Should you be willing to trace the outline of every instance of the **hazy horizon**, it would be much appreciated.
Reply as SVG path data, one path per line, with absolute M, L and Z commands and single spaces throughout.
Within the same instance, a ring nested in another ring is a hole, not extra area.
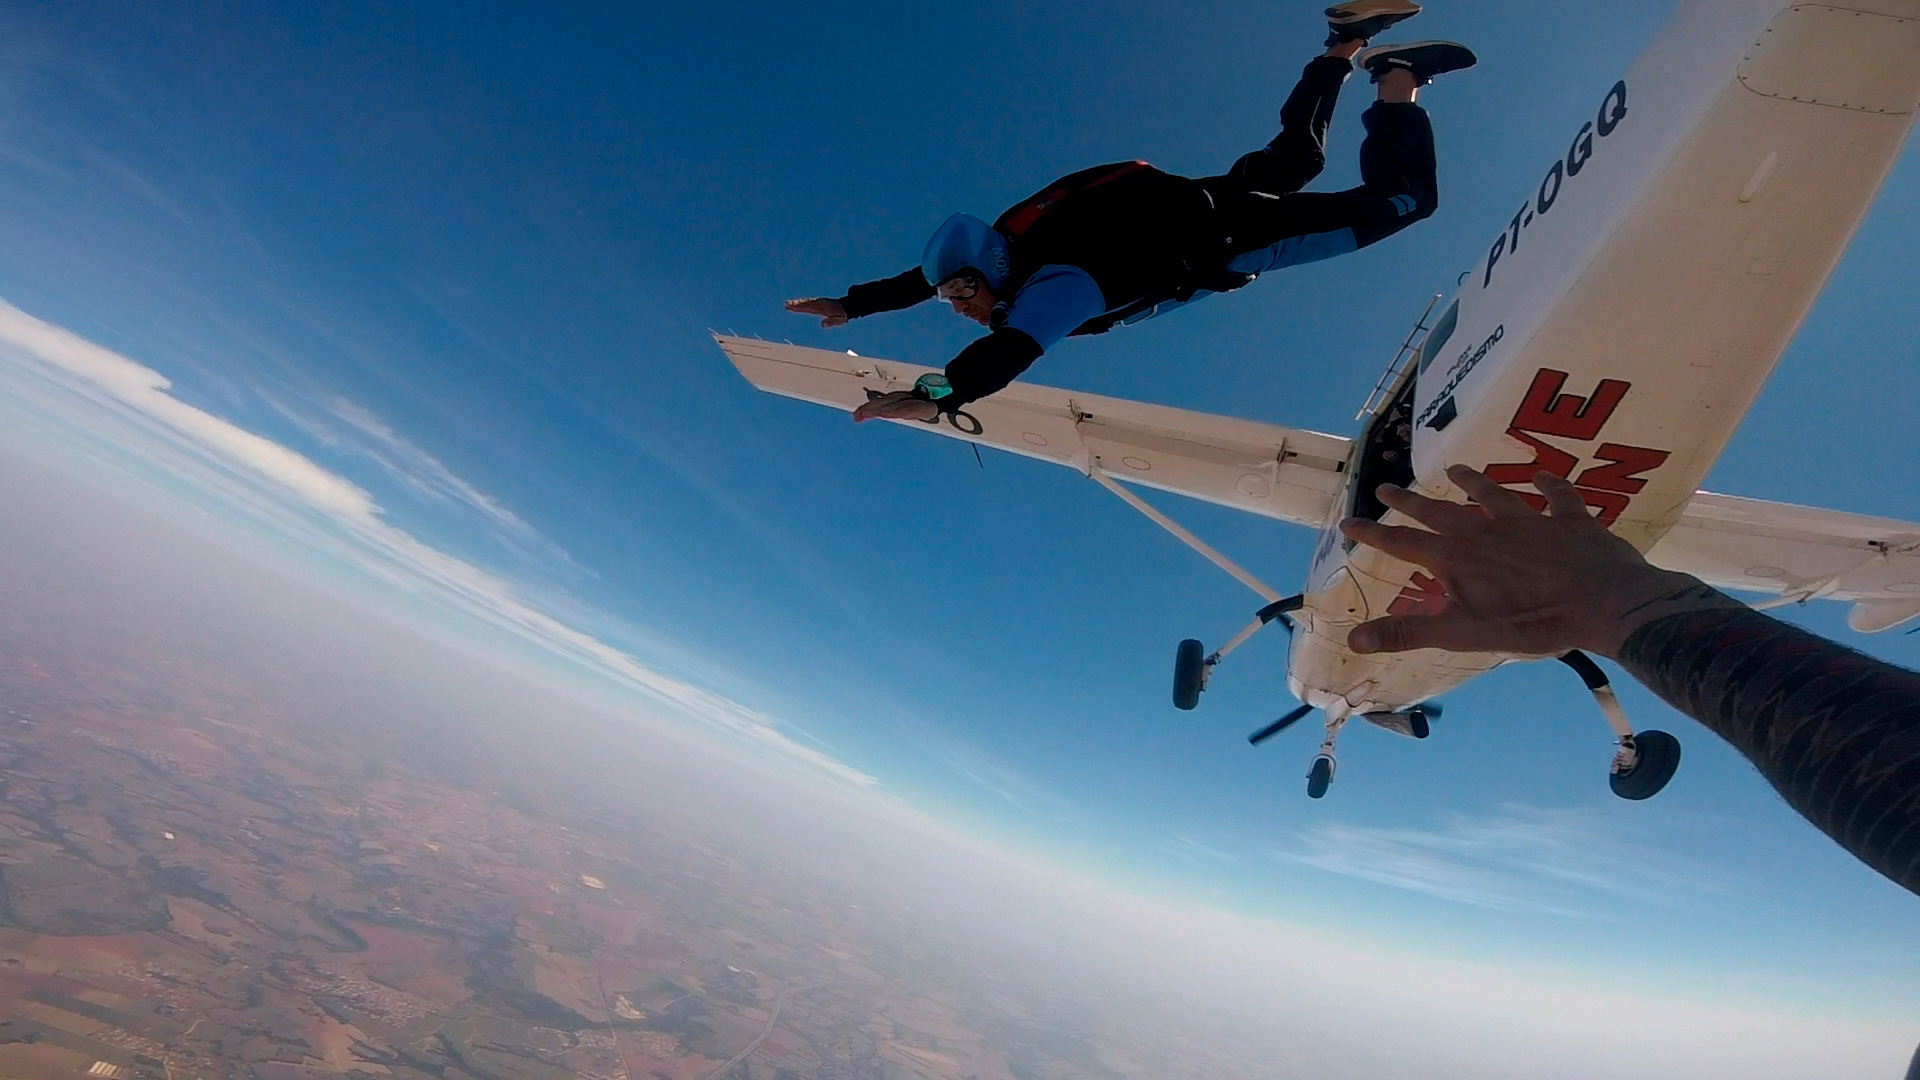
M 1786 807 L 1740 755 L 1624 678 L 1619 691 L 1635 723 L 1677 733 L 1686 762 L 1658 799 L 1628 804 L 1607 792 L 1610 735 L 1582 686 L 1557 664 L 1510 664 L 1452 692 L 1428 741 L 1351 728 L 1329 798 L 1303 797 L 1312 724 L 1255 750 L 1244 735 L 1289 707 L 1282 635 L 1254 638 L 1188 714 L 1166 701 L 1174 642 L 1223 639 L 1249 617 L 1246 591 L 1076 474 L 753 392 L 714 347 L 708 328 L 937 364 L 978 329 L 930 307 L 827 332 L 779 305 L 900 270 L 947 213 L 995 211 L 1073 168 L 1136 157 L 1199 176 L 1269 138 L 1276 106 L 1325 31 L 1317 3 L 1234 0 L 1203 9 L 989 2 L 970 19 L 916 7 L 405 7 L 13 5 L 0 15 L 0 618 L 5 630 L 0 1062 L 54 1080 L 89 1066 L 301 1080 L 334 1074 L 762 1080 L 1109 1080 L 1115 1076 L 1825 1077 L 1897 1073 L 1920 1038 L 1920 931 L 1912 896 L 1851 858 Z M 1339 433 L 1431 296 L 1449 289 L 1670 12 L 1671 0 L 1554 8 L 1494 0 L 1428 6 L 1415 35 L 1468 41 L 1482 62 L 1423 91 L 1441 155 L 1440 211 L 1391 240 L 1134 328 L 1052 349 L 1030 376 L 1050 385 Z M 1920 442 L 1911 438 L 1920 152 L 1910 145 L 1707 485 L 1731 493 L 1920 522 Z M 1310 531 L 1154 493 L 1181 522 L 1279 586 L 1311 556 Z M 1920 667 L 1920 634 L 1853 634 L 1842 606 L 1817 602 L 1775 614 L 1894 663 Z M 1352 80 L 1339 107 L 1324 188 L 1351 183 L 1366 83 Z

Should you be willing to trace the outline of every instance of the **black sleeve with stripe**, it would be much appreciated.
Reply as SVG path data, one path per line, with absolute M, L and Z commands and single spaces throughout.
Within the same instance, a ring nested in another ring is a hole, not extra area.
M 1037 340 L 1021 330 L 1003 326 L 971 343 L 946 365 L 945 373 L 954 392 L 936 402 L 947 412 L 1003 389 L 1042 355 L 1044 351 Z
M 847 294 L 839 299 L 849 318 L 859 318 L 881 312 L 905 309 L 916 305 L 932 297 L 936 291 L 933 286 L 928 285 L 920 269 L 916 267 L 891 277 L 855 285 L 849 288 Z
M 1687 612 L 1658 619 L 1634 631 L 1622 648 L 1620 662 L 1633 675 L 1674 706 L 1722 736 L 1751 761 L 1788 804 L 1862 861 L 1911 891 L 1920 894 L 1920 674 L 1866 656 L 1744 607 Z

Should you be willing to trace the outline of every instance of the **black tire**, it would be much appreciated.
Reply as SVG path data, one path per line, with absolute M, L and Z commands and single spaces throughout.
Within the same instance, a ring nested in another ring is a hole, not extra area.
M 1332 762 L 1324 756 L 1317 756 L 1313 761 L 1308 778 L 1307 793 L 1310 798 L 1315 799 L 1323 798 L 1327 791 L 1332 778 Z
M 1197 707 L 1203 687 L 1205 667 L 1205 651 L 1202 642 L 1196 639 L 1186 639 L 1181 641 L 1177 649 L 1172 693 L 1173 703 L 1179 710 L 1190 711 Z
M 1649 730 L 1634 734 L 1637 757 L 1635 766 L 1628 771 L 1610 773 L 1609 781 L 1612 791 L 1621 798 L 1635 801 L 1647 799 L 1659 793 L 1675 775 L 1681 759 L 1681 746 L 1675 737 L 1663 731 Z
M 1430 736 L 1430 727 L 1429 723 L 1430 715 L 1425 706 L 1418 706 L 1409 710 L 1406 715 L 1411 736 L 1417 739 L 1424 740 Z

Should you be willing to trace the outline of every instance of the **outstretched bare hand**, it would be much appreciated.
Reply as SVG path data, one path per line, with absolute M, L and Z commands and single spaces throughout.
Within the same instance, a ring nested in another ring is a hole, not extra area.
M 870 400 L 858 407 L 852 415 L 856 423 L 874 419 L 891 419 L 921 421 L 932 420 L 939 414 L 939 408 L 934 402 L 917 396 L 911 391 L 895 391 Z
M 815 297 L 817 298 L 791 299 L 785 302 L 786 310 L 794 313 L 821 316 L 821 327 L 831 328 L 845 325 L 850 319 L 844 307 L 837 299 Z
M 1360 653 L 1395 652 L 1420 648 L 1554 655 L 1577 647 L 1613 658 L 1631 631 L 1654 618 L 1695 607 L 1738 604 L 1688 575 L 1653 568 L 1633 547 L 1593 519 L 1574 485 L 1545 471 L 1532 478 L 1551 512 L 1545 516 L 1477 470 L 1455 465 L 1447 474 L 1478 506 L 1434 500 L 1389 484 L 1378 489 L 1381 501 L 1432 531 L 1351 518 L 1340 525 L 1347 537 L 1430 570 L 1447 592 L 1447 606 L 1437 614 L 1389 616 L 1364 623 L 1350 632 L 1349 647 Z

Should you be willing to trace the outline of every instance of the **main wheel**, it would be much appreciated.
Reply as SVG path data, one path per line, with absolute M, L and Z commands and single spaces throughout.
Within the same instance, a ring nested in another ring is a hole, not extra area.
M 1663 731 L 1647 730 L 1635 734 L 1636 761 L 1632 769 L 1611 772 L 1609 779 L 1611 789 L 1619 797 L 1631 800 L 1644 800 L 1660 792 L 1676 773 L 1681 757 L 1681 746 L 1675 737 Z
M 1196 708 L 1204 685 L 1205 663 L 1205 651 L 1202 642 L 1196 639 L 1186 639 L 1180 642 L 1177 649 L 1172 693 L 1173 703 L 1179 710 L 1190 710 Z
M 1332 779 L 1334 763 L 1332 759 L 1321 754 L 1314 759 L 1308 777 L 1307 793 L 1310 798 L 1317 799 L 1324 797 Z

